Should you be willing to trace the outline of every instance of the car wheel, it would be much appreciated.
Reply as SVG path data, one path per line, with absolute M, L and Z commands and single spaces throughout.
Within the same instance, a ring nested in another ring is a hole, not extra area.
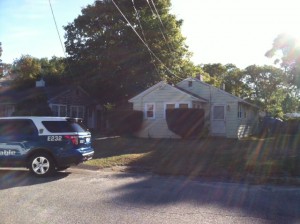
M 31 157 L 29 166 L 31 173 L 32 173 L 37 176 L 42 177 L 48 176 L 52 174 L 55 170 L 55 164 L 51 156 L 50 156 L 46 154 L 37 154 Z

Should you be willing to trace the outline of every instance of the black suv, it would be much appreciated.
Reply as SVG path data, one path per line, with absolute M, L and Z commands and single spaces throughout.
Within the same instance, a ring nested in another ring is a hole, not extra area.
M 56 171 L 67 169 L 70 165 L 77 164 L 92 158 L 94 151 L 91 145 L 91 133 L 81 124 L 80 120 L 76 119 L 59 117 L 4 117 L 0 119 L 0 167 L 28 167 L 32 173 L 38 176 L 47 176 Z

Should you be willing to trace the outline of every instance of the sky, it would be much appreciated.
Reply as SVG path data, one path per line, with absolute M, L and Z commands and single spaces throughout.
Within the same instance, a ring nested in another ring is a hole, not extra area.
M 297 38 L 300 38 L 300 15 L 299 11 L 300 5 L 299 0 L 180 0 L 171 0 L 172 5 L 171 13 L 176 15 L 177 19 L 183 19 L 182 33 L 186 38 L 186 43 L 193 55 L 192 59 L 195 64 L 218 63 L 226 64 L 231 62 L 241 69 L 254 64 L 260 65 L 273 64 L 273 60 L 263 56 L 272 46 L 273 41 L 280 33 L 287 33 Z M 5 63 L 10 63 L 24 55 L 28 54 L 37 58 L 57 56 L 65 56 L 58 37 L 48 0 L 0 0 L 0 40 L 3 50 L 1 59 Z M 81 12 L 82 7 L 93 3 L 93 0 L 50 0 L 62 40 L 63 42 L 65 33 L 62 27 L 73 21 Z

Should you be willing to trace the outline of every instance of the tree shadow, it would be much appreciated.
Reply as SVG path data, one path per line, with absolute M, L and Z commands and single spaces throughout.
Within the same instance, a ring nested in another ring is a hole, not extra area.
M 245 217 L 262 219 L 262 222 L 268 221 L 268 223 L 293 223 L 300 222 L 300 194 L 298 189 L 277 187 L 268 185 L 250 185 L 239 183 L 228 183 L 212 181 L 208 181 L 204 179 L 192 180 L 186 177 L 167 177 L 146 175 L 137 177 L 132 174 L 119 174 L 118 178 L 137 178 L 139 181 L 111 189 L 114 192 L 125 192 L 113 201 L 122 205 L 158 211 L 162 211 L 168 208 L 167 212 L 172 212 L 181 213 L 178 209 L 182 206 L 188 206 L 190 214 L 197 214 L 202 212 L 204 207 L 209 209 L 212 213 L 216 212 L 217 215 L 231 216 L 234 214 L 238 217 Z
M 29 171 L 24 169 L 0 169 L 0 190 L 12 188 L 17 187 L 27 186 L 41 184 L 54 181 L 67 177 L 70 173 L 68 172 L 59 172 L 55 173 L 51 176 L 42 178 L 31 175 Z

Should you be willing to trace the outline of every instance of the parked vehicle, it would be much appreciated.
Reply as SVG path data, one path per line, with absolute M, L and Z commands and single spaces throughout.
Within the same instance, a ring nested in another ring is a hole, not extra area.
M 75 165 L 92 158 L 94 151 L 91 145 L 91 133 L 81 124 L 81 120 L 77 119 L 58 117 L 29 117 L 6 117 L 0 118 L 0 166 L 5 167 L 27 167 L 35 176 L 48 176 L 57 171 L 63 170 L 74 164 Z

